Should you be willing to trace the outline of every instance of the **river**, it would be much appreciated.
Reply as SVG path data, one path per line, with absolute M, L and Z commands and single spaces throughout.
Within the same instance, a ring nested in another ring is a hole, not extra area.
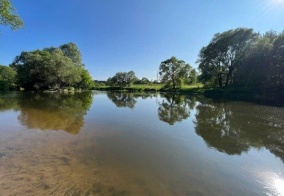
M 210 195 L 284 195 L 284 108 L 237 101 L 224 101 L 186 95 L 170 94 L 106 92 L 94 91 L 81 93 L 9 93 L 0 95 L 0 195 L 164 195 L 191 195 L 195 196 Z

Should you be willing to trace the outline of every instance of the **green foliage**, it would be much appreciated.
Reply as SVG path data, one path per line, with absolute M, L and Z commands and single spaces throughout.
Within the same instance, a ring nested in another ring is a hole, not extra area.
M 259 37 L 258 38 L 255 43 L 250 49 L 247 56 L 243 59 L 243 63 L 241 67 L 240 66 L 235 75 L 234 82 L 234 86 L 244 86 L 252 88 L 259 88 L 270 89 L 272 88 L 280 90 L 284 88 L 284 33 L 277 34 L 276 32 L 270 31 Z
M 200 79 L 204 82 L 212 82 L 220 87 L 227 86 L 233 82 L 233 77 L 235 70 L 243 64 L 243 61 L 250 52 L 250 47 L 254 44 L 258 34 L 254 33 L 252 29 L 241 28 L 237 28 L 237 29 L 225 31 L 226 32 L 215 34 L 212 40 L 207 46 L 202 48 L 200 52 L 198 61 L 199 65 L 199 69 L 201 73 Z
M 18 56 L 16 57 L 14 61 L 11 65 L 12 68 L 17 71 L 17 83 L 19 87 L 22 87 L 26 90 L 39 90 L 58 89 L 62 89 L 69 86 L 77 86 L 84 89 L 89 88 L 93 82 L 87 70 L 85 70 L 81 63 L 78 62 L 71 58 L 70 53 L 81 57 L 79 49 L 75 54 L 74 49 L 72 42 L 71 45 L 71 51 L 72 52 L 68 53 L 68 48 L 69 44 L 66 44 L 57 48 L 52 47 L 42 50 L 38 50 L 30 52 L 23 52 Z M 74 57 L 76 60 L 81 59 L 78 57 Z M 60 50 L 64 47 L 64 51 Z M 68 54 L 69 56 L 65 55 Z
M 129 87 L 113 87 L 107 86 L 103 84 L 96 85 L 93 89 L 99 90 L 112 91 L 112 90 L 116 91 L 120 90 L 128 92 L 155 92 L 159 91 L 166 92 L 171 92 L 175 91 L 176 92 L 193 93 L 193 94 L 205 92 L 202 90 L 203 84 L 199 83 L 187 85 L 188 84 L 184 84 L 181 89 L 173 89 L 169 86 L 167 86 L 163 84 L 156 84 L 152 83 L 150 84 L 133 84 Z
M 15 82 L 16 72 L 11 68 L 7 66 L 4 66 L 0 65 L 0 90 L 2 90 L 7 91 L 7 90 L 15 88 Z
M 283 89 L 284 89 L 284 32 L 278 36 L 274 42 L 274 44 L 271 53 L 272 57 L 272 61 L 270 65 L 268 81 L 268 83 L 272 84 Z
M 12 30 L 15 30 L 20 28 L 23 27 L 23 22 L 19 16 L 15 14 L 15 8 L 14 8 L 9 0 L 0 0 L 0 25 L 5 26 L 10 26 Z
M 82 64 L 82 59 L 81 54 L 77 46 L 73 43 L 70 43 L 62 45 L 58 48 L 63 52 L 64 56 L 66 56 L 71 59 L 74 64 L 78 66 L 84 66 L 83 62 Z
M 118 86 L 122 88 L 123 87 L 130 87 L 130 86 L 133 82 L 137 80 L 137 76 L 136 78 L 135 73 L 134 71 L 130 71 L 128 72 L 120 72 L 116 73 L 116 75 L 112 77 L 107 79 L 107 85 L 112 86 Z
M 95 85 L 93 80 L 91 76 L 88 71 L 89 70 L 87 70 L 83 68 L 81 70 L 81 81 L 77 83 L 77 87 L 83 89 L 92 89 L 94 86 Z
M 151 82 L 148 78 L 144 77 L 140 80 L 138 80 L 133 83 L 135 84 L 151 84 Z
M 284 90 L 284 33 L 277 34 L 276 32 L 272 31 L 267 32 L 263 35 L 255 34 L 252 29 L 240 29 L 230 30 L 220 34 L 216 34 L 211 41 L 208 46 L 202 48 L 199 55 L 199 68 L 201 72 L 200 79 L 207 87 L 217 86 L 221 87 L 226 86 L 241 87 L 245 87 L 257 89 L 265 88 L 267 92 L 272 88 L 278 90 Z
M 244 58 L 242 66 L 240 66 L 236 72 L 235 76 L 234 85 L 237 86 L 264 86 L 265 82 L 266 75 L 268 71 L 269 65 L 268 67 L 271 57 L 271 51 L 273 47 L 273 44 L 277 36 L 275 32 L 268 32 L 263 36 L 259 36 L 254 45 L 250 48 L 249 55 Z
M 161 62 L 159 69 L 159 74 L 161 78 L 161 82 L 174 89 L 177 88 L 181 88 L 184 80 L 189 80 L 191 76 L 190 74 L 191 74 L 192 69 L 190 65 L 185 63 L 183 60 L 179 60 L 175 57 L 171 57 L 171 58 Z

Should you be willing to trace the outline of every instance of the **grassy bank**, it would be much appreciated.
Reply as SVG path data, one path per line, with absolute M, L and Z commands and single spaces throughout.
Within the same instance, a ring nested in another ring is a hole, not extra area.
M 188 85 L 184 85 L 181 89 L 176 89 L 166 88 L 164 84 L 134 84 L 129 87 L 120 87 L 102 86 L 97 86 L 92 89 L 97 90 L 106 90 L 104 91 L 113 90 L 123 91 L 136 92 L 141 92 L 145 91 L 145 92 L 149 91 L 153 91 L 158 92 L 156 91 L 165 92 L 175 92 L 186 91 L 190 91 L 193 89 L 199 89 L 203 87 L 203 85 L 201 84 Z

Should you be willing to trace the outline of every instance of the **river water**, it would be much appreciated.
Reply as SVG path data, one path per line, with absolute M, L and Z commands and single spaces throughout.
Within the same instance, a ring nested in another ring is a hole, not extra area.
M 61 94 L 57 93 L 12 93 L 0 95 L 0 195 L 164 195 L 191 195 L 195 196 L 210 195 L 284 195 L 284 108 L 271 106 L 260 105 L 247 102 L 212 100 L 207 98 L 173 94 L 103 92 L 95 91 L 93 92 Z

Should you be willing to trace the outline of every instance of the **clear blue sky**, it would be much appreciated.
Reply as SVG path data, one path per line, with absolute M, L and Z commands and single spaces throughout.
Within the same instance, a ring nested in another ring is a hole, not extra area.
M 284 29 L 284 1 L 278 0 L 162 0 L 24 0 L 11 0 L 18 13 L 22 18 L 25 24 L 25 28 L 17 31 L 12 31 L 8 28 L 0 27 L 0 64 L 7 65 L 11 63 L 15 57 L 23 51 L 30 51 L 52 46 L 56 47 L 65 43 L 74 42 L 79 48 L 82 54 L 83 61 L 94 79 L 104 80 L 120 71 L 128 71 L 133 70 L 139 78 L 144 76 L 155 80 L 160 62 L 174 56 L 185 61 L 196 68 L 196 62 L 200 48 L 207 45 L 215 33 L 239 27 L 245 27 L 252 28 L 257 32 L 263 33 L 272 29 L 281 33 Z

